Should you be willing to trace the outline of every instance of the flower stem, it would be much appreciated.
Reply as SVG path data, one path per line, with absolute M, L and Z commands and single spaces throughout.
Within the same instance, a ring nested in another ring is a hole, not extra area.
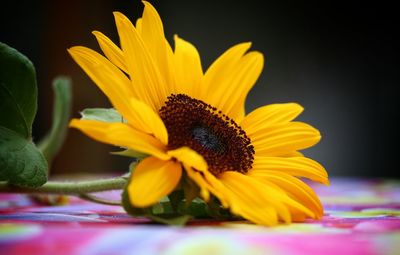
M 8 184 L 7 182 L 0 182 L 0 193 L 41 193 L 54 194 L 75 195 L 79 195 L 88 193 L 105 191 L 110 190 L 114 190 L 123 189 L 127 182 L 126 178 L 120 177 L 115 177 L 113 178 L 74 182 L 49 181 L 40 187 L 34 188 L 20 187 Z
M 84 193 L 86 194 L 81 194 L 80 193 L 79 198 L 89 201 L 102 204 L 111 205 L 117 205 L 121 206 L 122 205 L 121 201 L 118 201 L 110 200 L 102 198 L 89 194 L 88 194 Z

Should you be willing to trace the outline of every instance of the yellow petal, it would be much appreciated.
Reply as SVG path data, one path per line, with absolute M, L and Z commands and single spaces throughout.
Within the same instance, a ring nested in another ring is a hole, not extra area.
M 168 155 L 175 158 L 181 162 L 185 163 L 198 170 L 199 171 L 208 171 L 208 168 L 207 163 L 203 157 L 195 151 L 191 149 L 188 147 L 182 147 L 177 149 L 168 151 Z
M 202 156 L 188 147 L 182 147 L 177 149 L 168 151 L 168 155 L 176 159 L 182 163 L 187 171 L 189 176 L 192 180 L 196 182 L 200 189 L 202 196 L 207 202 L 209 198 L 209 194 L 210 186 L 204 179 L 200 172 L 208 172 L 208 167 L 207 163 Z
M 207 163 L 202 156 L 193 150 L 188 147 L 182 147 L 177 149 L 168 151 L 168 155 L 176 159 L 182 163 L 187 172 L 189 177 L 199 186 L 202 197 L 207 201 L 209 200 L 210 189 L 212 189 L 212 186 L 208 184 L 201 173 L 208 172 L 208 167 Z
M 276 184 L 275 185 L 283 190 L 289 195 L 309 209 L 315 214 L 315 218 L 320 218 L 323 214 L 323 208 L 321 203 L 318 197 L 312 189 L 307 185 L 303 182 L 297 178 L 285 173 L 281 173 L 277 172 L 272 173 L 260 172 L 255 171 L 253 172 L 249 172 L 249 176 L 261 179 L 266 183 Z
M 263 66 L 263 55 L 258 52 L 251 52 L 245 55 L 245 53 L 251 45 L 250 43 L 241 43 L 229 49 L 214 62 L 205 74 L 202 87 L 204 92 L 200 95 L 200 99 L 216 107 L 232 118 L 237 120 L 242 118 L 244 115 L 244 101 L 249 91 L 259 76 Z
M 218 86 L 222 83 L 226 82 L 226 77 L 230 77 L 235 70 L 242 57 L 245 53 L 250 47 L 252 43 L 242 43 L 232 47 L 222 54 L 218 59 L 213 62 L 213 64 L 209 67 L 204 76 L 203 83 L 204 90 L 202 98 L 206 97 Z
M 142 32 L 142 18 L 138 18 L 136 21 L 135 27 L 138 33 L 141 34 Z
M 285 196 L 283 192 L 280 192 L 269 187 L 260 182 L 255 179 L 237 172 L 229 171 L 222 173 L 219 179 L 225 187 L 224 193 L 226 194 L 230 208 L 232 212 L 252 221 L 258 224 L 267 225 L 276 225 L 279 218 L 287 222 L 291 221 L 289 210 L 280 199 Z
M 129 74 L 135 74 L 131 76 L 132 85 L 131 86 L 137 97 L 140 100 L 151 106 L 154 111 L 158 111 L 160 107 L 165 101 L 169 92 L 165 80 L 161 75 L 154 61 L 151 56 L 149 51 L 142 39 L 130 21 L 122 13 L 114 12 L 115 19 L 122 48 Z
M 132 91 L 129 90 L 131 84 L 124 74 L 98 53 L 83 47 L 74 47 L 69 50 L 71 54 L 109 98 L 115 107 L 132 126 L 146 133 L 154 134 L 159 140 L 165 144 L 168 144 L 168 137 L 166 129 L 160 117 L 148 106 L 133 97 Z
M 161 75 L 165 80 L 164 87 L 168 87 L 171 93 L 171 88 L 174 84 L 173 70 L 173 59 L 168 58 L 173 56 L 167 53 L 168 47 L 170 47 L 168 42 L 165 38 L 163 26 L 161 19 L 155 8 L 147 1 L 143 1 L 144 5 L 145 5 L 142 17 L 141 28 L 141 36 L 153 60 L 159 70 Z
M 260 75 L 263 68 L 264 62 L 264 58 L 262 53 L 258 52 L 251 52 L 243 56 L 237 68 L 234 72 L 235 74 L 225 83 L 220 86 L 216 87 L 215 94 L 220 94 L 221 96 L 219 104 L 219 108 L 229 116 L 235 120 L 240 121 L 244 117 L 245 111 L 245 102 L 247 95 L 258 79 Z
M 197 91 L 201 89 L 201 82 L 203 74 L 200 57 L 198 52 L 196 48 L 191 44 L 175 35 L 175 52 L 174 56 L 177 88 L 179 92 L 196 98 L 198 97 L 199 92 Z
M 154 157 L 148 157 L 139 163 L 133 172 L 130 182 L 127 188 L 130 201 L 135 207 L 147 207 L 157 202 L 162 198 L 172 192 L 178 184 L 182 174 L 181 166 L 179 162 L 170 161 L 164 161 Z
M 328 179 L 328 175 L 326 171 L 322 165 L 315 161 L 311 159 L 304 157 L 293 157 L 289 158 L 277 157 L 260 157 L 256 155 L 253 163 L 252 168 L 249 172 L 250 174 L 253 173 L 257 175 L 262 175 L 262 173 L 274 174 L 275 172 L 279 172 L 284 173 L 298 177 L 305 177 L 315 181 L 327 184 L 329 183 Z
M 146 104 L 131 97 L 130 102 L 131 110 L 127 116 L 128 123 L 139 130 L 145 133 L 153 134 L 157 138 L 164 144 L 167 145 L 168 143 L 168 135 L 167 130 L 163 122 L 157 113 L 156 113 Z
M 128 98 L 133 97 L 134 93 L 130 88 L 130 82 L 124 73 L 109 61 L 98 53 L 85 47 L 78 46 L 68 49 L 69 52 L 73 58 L 111 101 L 115 108 L 124 116 L 129 110 L 129 103 Z
M 286 153 L 282 155 L 280 156 L 282 157 L 304 157 L 304 154 L 298 151 L 294 151 Z
M 177 149 L 168 151 L 168 155 L 178 160 L 183 164 L 188 175 L 200 188 L 202 197 L 208 202 L 210 192 L 219 198 L 222 204 L 227 205 L 223 193 L 219 192 L 221 185 L 220 181 L 213 175 L 208 171 L 207 163 L 202 156 L 195 151 L 187 147 L 182 147 Z
M 208 202 L 210 198 L 210 190 L 212 190 L 213 189 L 211 185 L 207 182 L 202 174 L 198 171 L 194 169 L 188 165 L 187 164 L 183 164 L 189 178 L 195 182 L 196 183 L 200 190 L 200 194 L 204 201 Z
M 126 67 L 124 58 L 122 50 L 113 43 L 110 39 L 100 32 L 98 31 L 93 31 L 92 33 L 94 34 L 98 42 L 100 47 L 107 58 L 115 65 L 119 68 L 126 73 L 128 73 L 127 67 Z
M 289 209 L 291 210 L 292 222 L 304 222 L 306 219 L 307 218 L 305 214 L 301 211 L 294 208 Z
M 240 124 L 243 129 L 249 132 L 256 132 L 257 130 L 271 126 L 275 124 L 286 123 L 291 121 L 297 117 L 304 109 L 299 104 L 293 103 L 286 103 L 284 104 L 273 104 L 265 106 L 258 108 L 247 115 Z
M 273 198 L 275 203 L 277 202 L 284 205 L 290 213 L 292 220 L 294 216 L 298 221 L 301 214 L 303 218 L 317 218 L 316 214 L 309 208 L 302 204 L 302 201 L 298 201 L 294 198 L 284 189 L 277 184 L 273 182 L 268 181 L 267 178 L 253 174 L 248 173 L 246 176 L 261 184 L 264 190 L 269 190 L 268 193 L 270 194 L 274 194 Z M 270 202 L 263 202 L 266 203 L 272 203 Z
M 105 143 L 128 148 L 141 153 L 152 155 L 163 160 L 167 160 L 171 158 L 165 152 L 165 147 L 162 143 L 152 136 L 138 131 L 123 123 L 108 123 L 91 120 L 82 120 L 74 119 L 70 121 L 70 126 L 78 129 L 93 139 Z
M 263 183 L 263 185 L 267 185 L 270 188 L 282 196 L 280 196 L 278 200 L 285 204 L 290 212 L 292 220 L 295 221 L 300 221 L 300 219 L 313 218 L 317 218 L 316 214 L 310 209 L 308 208 L 299 201 L 298 201 L 289 194 L 281 187 L 275 183 L 271 182 L 268 181 L 266 177 L 256 175 L 254 174 L 249 173 L 246 175 L 258 181 Z M 281 195 L 282 193 L 286 194 L 285 195 Z
M 303 149 L 310 147 L 319 142 L 321 137 L 319 131 L 306 123 L 298 122 L 288 122 L 290 123 L 278 124 L 272 126 L 260 129 L 255 132 L 255 130 L 246 131 L 247 136 L 250 138 L 256 152 L 260 156 L 278 156 L 285 155 L 290 152 Z
M 167 40 L 166 38 L 165 41 L 167 55 L 167 59 L 170 75 L 168 78 L 169 79 L 168 90 L 168 96 L 171 94 L 176 94 L 181 93 L 178 88 L 178 87 L 176 83 L 176 75 L 174 57 L 174 53 L 171 46 Z

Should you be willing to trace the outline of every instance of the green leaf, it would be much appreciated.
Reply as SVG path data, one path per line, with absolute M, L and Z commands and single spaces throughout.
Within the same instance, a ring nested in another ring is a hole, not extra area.
M 94 120 L 98 121 L 114 123 L 117 122 L 126 122 L 123 118 L 119 113 L 119 112 L 112 108 L 107 109 L 105 108 L 86 108 L 88 109 L 84 109 L 81 113 L 81 119 L 86 120 Z
M 26 187 L 37 187 L 43 185 L 47 180 L 47 175 L 48 165 L 43 155 L 31 141 L 32 124 L 36 115 L 37 103 L 37 90 L 35 69 L 29 59 L 14 49 L 5 44 L 0 43 L 0 142 L 0 181 L 7 181 L 11 184 Z
M 0 181 L 7 181 L 12 184 L 25 187 L 37 187 L 43 185 L 47 180 L 47 171 L 48 167 L 47 162 L 44 157 L 34 144 L 21 136 L 21 135 L 9 129 L 0 126 Z
M 72 97 L 71 86 L 71 81 L 68 77 L 64 77 L 60 76 L 53 80 L 54 100 L 53 117 L 52 126 L 50 131 L 43 140 L 39 142 L 38 147 L 42 152 L 47 161 L 49 166 L 50 166 L 54 156 L 58 153 L 62 146 L 65 140 L 68 128 L 68 124 L 70 119 L 71 111 L 71 101 Z
M 30 138 L 32 129 L 32 123 L 33 123 L 37 108 L 37 93 L 36 76 L 34 67 L 30 60 L 21 53 L 5 44 L 0 42 L 0 125 L 6 128 L 14 131 L 25 138 Z

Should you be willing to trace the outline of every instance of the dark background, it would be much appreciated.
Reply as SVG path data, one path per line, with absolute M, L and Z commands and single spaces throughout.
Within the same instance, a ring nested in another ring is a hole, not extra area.
M 266 58 L 266 64 L 261 77 L 248 97 L 247 106 L 248 111 L 265 104 L 284 102 L 298 102 L 306 108 L 300 119 L 314 125 L 321 131 L 323 138 L 319 144 L 305 153 L 324 164 L 331 175 L 390 177 L 400 177 L 395 159 L 398 155 L 396 118 L 398 101 L 397 96 L 398 74 L 397 42 L 393 39 L 399 31 L 394 7 L 383 4 L 341 3 L 320 6 L 313 3 L 290 3 L 286 1 L 165 1 L 152 1 L 163 19 L 166 35 L 170 43 L 175 33 L 196 45 L 201 55 L 204 69 L 226 49 L 239 42 L 253 41 L 253 49 L 263 52 Z M 139 17 L 144 6 L 137 0 L 86 1 L 3 1 L 0 11 L 0 41 L 14 47 L 29 57 L 36 66 L 39 88 L 39 109 L 34 128 L 34 137 L 37 141 L 50 128 L 52 100 L 51 81 L 58 74 L 70 75 L 74 83 L 74 116 L 78 117 L 79 110 L 89 107 L 109 107 L 108 101 L 67 54 L 66 48 L 76 45 L 83 45 L 99 50 L 91 31 L 99 29 L 118 43 L 112 12 L 119 9 L 133 21 Z M 127 169 L 128 160 L 107 154 L 113 147 L 97 143 L 75 130 L 70 130 L 65 146 L 54 163 L 53 171 L 59 173 L 123 171 Z

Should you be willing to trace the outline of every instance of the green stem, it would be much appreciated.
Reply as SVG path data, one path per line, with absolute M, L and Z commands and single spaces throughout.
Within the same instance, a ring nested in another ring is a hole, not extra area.
M 37 146 L 42 152 L 48 163 L 49 169 L 51 169 L 52 160 L 57 154 L 60 150 L 65 140 L 67 133 L 68 129 L 68 125 L 70 118 L 71 113 L 72 97 L 71 81 L 68 77 L 58 76 L 53 82 L 54 97 L 53 118 L 51 129 L 49 133 L 39 142 Z
M 81 194 L 80 193 L 79 198 L 89 201 L 102 204 L 111 205 L 117 205 L 121 206 L 122 205 L 121 201 L 118 201 L 110 200 L 102 198 L 89 194 Z
M 20 187 L 12 185 L 6 182 L 0 182 L 0 193 L 39 193 L 54 194 L 75 195 L 79 195 L 87 193 L 99 192 L 103 191 L 123 189 L 127 182 L 126 178 L 120 177 L 115 177 L 106 179 L 85 181 L 73 182 L 68 182 L 50 181 L 44 184 L 43 186 L 35 188 Z

